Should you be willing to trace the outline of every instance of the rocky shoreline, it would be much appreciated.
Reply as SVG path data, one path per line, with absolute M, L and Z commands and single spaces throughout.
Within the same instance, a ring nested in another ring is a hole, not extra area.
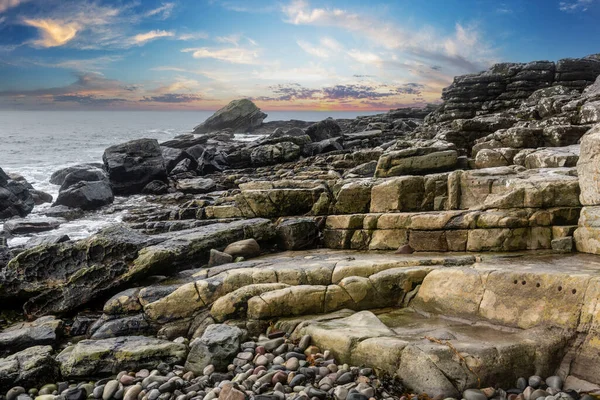
M 8 400 L 101 398 L 105 400 L 315 399 L 407 399 L 419 396 L 473 400 L 589 400 L 600 393 L 600 312 L 597 306 L 600 277 L 600 183 L 600 55 L 576 59 L 499 64 L 480 74 L 458 77 L 442 94 L 443 103 L 422 109 L 401 109 L 351 120 L 262 122 L 267 116 L 249 100 L 235 100 L 189 133 L 164 142 L 143 138 L 107 148 L 101 163 L 72 166 L 55 172 L 50 182 L 60 187 L 57 199 L 36 190 L 20 176 L 0 171 L 0 298 L 3 302 L 0 338 L 0 387 Z M 79 241 L 52 232 L 62 225 L 92 213 L 123 213 L 123 221 Z M 6 247 L 6 239 L 33 236 L 25 245 Z M 250 132 L 260 138 L 249 142 L 236 140 L 236 134 Z M 55 201 L 42 214 L 31 214 L 37 204 Z

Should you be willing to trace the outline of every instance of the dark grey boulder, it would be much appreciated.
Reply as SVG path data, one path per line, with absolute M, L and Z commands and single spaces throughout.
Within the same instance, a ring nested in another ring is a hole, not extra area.
M 194 170 L 198 167 L 197 158 L 190 154 L 185 150 L 176 148 L 166 147 L 161 147 L 162 154 L 165 161 L 165 166 L 168 173 L 171 174 L 172 170 L 180 163 L 185 160 L 189 160 L 190 166 L 190 170 Z
M 3 229 L 7 232 L 14 235 L 18 235 L 42 232 L 53 230 L 59 227 L 62 223 L 66 222 L 65 220 L 56 218 L 41 218 L 37 219 L 12 219 L 4 223 Z
M 66 176 L 71 173 L 80 170 L 84 170 L 88 171 L 95 170 L 103 170 L 103 163 L 90 163 L 88 164 L 79 164 L 60 169 L 56 171 L 51 175 L 50 179 L 50 183 L 57 185 L 62 185 Z
M 5 358 L 0 358 L 0 391 L 5 391 L 15 386 L 20 385 L 26 387 L 41 387 L 38 385 L 50 382 L 55 382 L 59 375 L 58 365 L 53 355 L 53 348 L 50 346 L 34 346 L 14 354 Z
M 204 122 L 194 128 L 194 133 L 199 134 L 220 131 L 220 130 L 229 129 L 234 133 L 241 133 L 250 132 L 254 129 L 260 126 L 267 115 L 260 110 L 253 102 L 247 99 L 242 99 L 233 101 L 216 112 Z
M 25 181 L 18 181 L 11 179 L 0 167 L 0 219 L 6 219 L 15 216 L 19 216 L 24 217 L 32 211 L 35 205 L 35 200 L 29 190 L 31 186 Z
M 113 192 L 109 183 L 105 181 L 97 181 L 91 182 L 83 181 L 72 185 L 66 189 L 60 191 L 54 206 L 60 205 L 85 210 L 93 210 L 112 203 L 114 200 Z
M 143 194 L 160 195 L 168 193 L 169 189 L 169 184 L 168 186 L 165 182 L 156 180 L 151 182 L 146 185 L 142 191 Z
M 314 219 L 310 218 L 285 219 L 277 225 L 277 242 L 280 248 L 284 250 L 300 250 L 312 248 L 316 245 L 319 235 L 319 231 Z
M 100 169 L 95 168 L 91 169 L 77 169 L 70 173 L 66 175 L 60 188 L 61 191 L 66 189 L 80 182 L 95 182 L 97 181 L 108 182 L 108 177 L 106 173 Z
M 0 355 L 5 356 L 9 355 L 33 346 L 46 345 L 54 346 L 62 333 L 62 321 L 52 316 L 46 316 L 31 322 L 22 322 L 11 326 L 0 332 Z
M 341 128 L 333 119 L 326 119 L 310 126 L 306 129 L 305 133 L 311 138 L 313 142 L 319 142 L 328 139 L 340 136 L 342 135 Z
M 201 375 L 204 368 L 209 365 L 214 365 L 217 370 L 225 369 L 233 358 L 238 352 L 243 333 L 238 327 L 221 324 L 213 324 L 208 327 L 200 339 L 193 342 L 185 365 L 186 369 L 193 372 L 197 375 Z
M 105 150 L 103 157 L 104 164 L 109 176 L 110 182 L 115 195 L 128 195 L 141 193 L 141 192 L 147 184 L 155 180 L 167 181 L 167 173 L 164 160 L 161 149 L 157 141 L 153 139 L 138 139 L 110 147 Z

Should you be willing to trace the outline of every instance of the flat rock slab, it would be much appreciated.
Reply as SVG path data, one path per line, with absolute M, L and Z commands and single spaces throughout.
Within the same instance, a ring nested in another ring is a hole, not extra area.
M 15 235 L 35 233 L 48 231 L 56 229 L 67 220 L 60 218 L 39 218 L 37 219 L 13 219 L 4 223 L 4 230 Z
M 54 345 L 61 333 L 62 321 L 52 316 L 47 316 L 38 319 L 32 322 L 25 322 L 16 324 L 0 332 L 0 354 L 8 355 L 30 347 L 42 345 Z
M 140 336 L 128 336 L 124 337 L 96 340 L 84 340 L 63 350 L 56 358 L 59 364 L 63 378 L 70 379 L 103 376 L 115 374 L 123 370 L 137 370 L 145 368 L 152 369 L 162 362 L 172 365 L 184 363 L 188 352 L 188 347 L 184 344 Z
M 50 382 L 54 382 L 59 376 L 58 364 L 52 356 L 53 350 L 51 346 L 34 346 L 5 358 L 0 358 L 0 390 L 4 392 L 14 386 L 35 387 L 40 384 Z

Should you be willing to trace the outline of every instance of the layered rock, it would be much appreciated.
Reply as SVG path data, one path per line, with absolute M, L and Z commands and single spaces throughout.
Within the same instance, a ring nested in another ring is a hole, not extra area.
M 35 203 L 34 199 L 28 187 L 25 183 L 19 182 L 12 179 L 0 168 L 0 219 L 6 219 L 15 216 L 25 217 L 28 214 L 33 210 Z
M 250 132 L 255 128 L 261 125 L 263 120 L 268 116 L 247 99 L 235 100 L 231 102 L 226 106 L 222 108 L 201 124 L 194 128 L 194 134 L 208 133 L 228 129 L 235 133 L 241 133 Z

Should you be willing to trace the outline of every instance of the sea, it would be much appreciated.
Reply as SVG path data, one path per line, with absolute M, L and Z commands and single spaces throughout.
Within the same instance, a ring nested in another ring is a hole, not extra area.
M 182 134 L 191 133 L 194 127 L 212 115 L 212 111 L 0 111 L 0 166 L 6 173 L 16 173 L 25 177 L 36 189 L 49 193 L 55 198 L 58 194 L 58 186 L 50 184 L 49 179 L 53 172 L 64 167 L 81 163 L 102 162 L 102 155 L 105 149 L 112 145 L 140 138 L 152 138 L 162 142 Z M 122 219 L 122 213 L 95 212 L 86 214 L 84 218 L 61 225 L 59 229 L 50 234 L 67 234 L 72 240 L 84 238 L 105 227 Z M 269 115 L 265 121 L 290 120 L 318 121 L 328 118 L 354 118 L 360 115 L 373 115 L 381 112 L 315 111 L 290 112 L 286 111 L 265 112 Z M 33 219 L 45 218 L 38 214 L 51 205 L 45 204 L 35 208 L 28 218 Z M 9 246 L 18 246 L 26 243 L 31 237 L 16 237 L 9 240 Z M 247 141 L 259 139 L 256 135 L 238 134 L 236 140 Z M 127 199 L 116 199 L 115 204 L 122 204 L 131 201 L 136 201 L 136 197 Z

